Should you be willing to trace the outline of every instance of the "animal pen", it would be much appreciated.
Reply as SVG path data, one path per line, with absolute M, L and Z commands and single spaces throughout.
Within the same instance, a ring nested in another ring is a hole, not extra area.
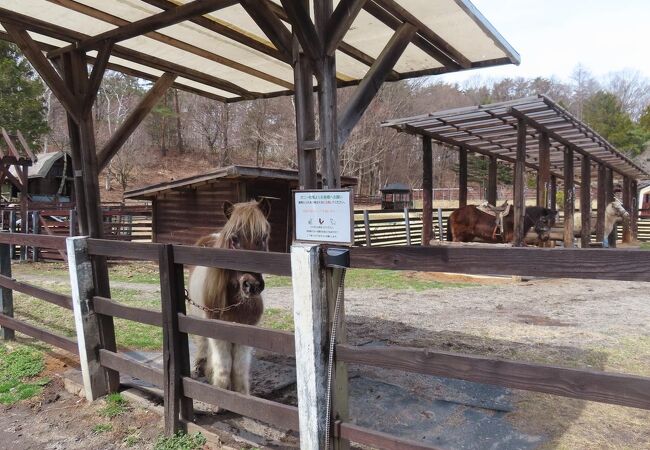
M 505 360 L 425 349 L 397 347 L 355 347 L 346 343 L 345 321 L 333 322 L 336 289 L 343 270 L 327 266 L 321 256 L 324 246 L 293 244 L 291 254 L 200 248 L 166 244 L 109 241 L 104 238 L 99 198 L 98 174 L 170 86 L 226 102 L 295 94 L 299 188 L 317 188 L 316 162 L 320 156 L 325 188 L 340 188 L 341 182 L 338 152 L 383 82 L 520 61 L 518 55 L 468 1 L 398 2 L 391 0 L 341 0 L 334 9 L 333 1 L 197 0 L 180 4 L 167 0 L 125 0 L 117 5 L 113 2 L 61 0 L 45 4 L 41 0 L 1 1 L 1 37 L 16 43 L 68 112 L 80 238 L 0 233 L 0 322 L 3 339 L 11 339 L 15 330 L 79 355 L 87 400 L 119 390 L 121 374 L 127 374 L 164 388 L 165 430 L 170 435 L 192 420 L 192 402 L 197 399 L 299 433 L 302 449 L 323 449 L 328 432 L 335 448 L 347 448 L 350 441 L 379 448 L 428 449 L 436 447 L 356 425 L 348 413 L 347 364 L 353 363 L 442 376 L 650 410 L 650 378 Z M 351 248 L 350 267 L 384 269 L 649 281 L 650 256 L 640 250 L 425 247 Z M 186 264 L 293 276 L 295 334 L 185 315 L 183 268 Z M 220 339 L 297 357 L 298 407 L 290 406 L 220 389 L 189 377 L 188 334 Z M 91 108 L 106 68 L 155 81 L 152 88 L 103 148 L 96 152 Z M 126 307 L 111 296 L 107 265 L 108 256 L 159 262 L 162 307 L 157 311 Z M 8 255 L 11 244 L 52 248 L 67 254 L 72 285 L 71 297 L 13 280 Z M 114 316 L 162 327 L 164 335 L 164 365 L 162 371 L 134 360 L 116 350 Z M 75 341 L 13 318 L 13 290 L 74 310 L 77 333 Z M 331 422 L 328 416 L 327 342 L 336 329 Z M 519 126 L 516 156 L 503 155 L 515 162 L 517 186 L 523 181 L 526 127 Z M 629 163 L 594 153 L 593 158 L 611 178 L 614 168 L 630 178 Z M 337 118 L 336 86 L 359 85 Z M 424 136 L 425 199 L 431 191 L 430 137 Z M 564 170 L 572 174 L 574 156 L 583 147 L 559 143 L 568 163 Z M 430 235 L 430 203 L 425 204 L 425 245 Z M 316 135 L 314 90 L 318 101 L 320 134 Z M 89 75 L 86 64 L 94 64 Z

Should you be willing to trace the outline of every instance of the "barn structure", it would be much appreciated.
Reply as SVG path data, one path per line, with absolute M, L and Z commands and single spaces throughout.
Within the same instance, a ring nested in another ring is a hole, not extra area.
M 148 200 L 152 202 L 152 217 L 153 241 L 160 243 L 193 244 L 202 236 L 212 233 L 222 228 L 226 221 L 223 210 L 224 202 L 228 201 L 232 203 L 265 197 L 271 201 L 271 212 L 269 218 L 271 225 L 270 251 L 288 252 L 293 236 L 292 224 L 291 191 L 298 188 L 298 170 L 233 165 L 209 172 L 185 178 L 134 189 L 124 193 L 124 199 L 135 200 Z M 352 187 L 356 185 L 355 178 L 343 177 L 341 181 L 343 187 Z
M 384 210 L 402 210 L 405 208 L 413 208 L 413 198 L 412 189 L 407 185 L 403 183 L 391 183 L 380 189 L 382 198 L 381 203 L 381 208 Z
M 73 174 L 71 156 L 66 151 L 56 151 L 58 152 L 41 153 L 35 155 L 35 161 L 27 170 L 27 182 L 28 180 L 27 192 L 31 202 L 46 203 L 63 203 L 72 201 L 74 196 Z M 14 176 L 18 176 L 16 169 L 12 168 L 10 170 Z M 14 187 L 13 190 L 16 195 L 18 190 Z
M 432 228 L 432 140 L 459 151 L 459 206 L 467 205 L 468 152 L 489 158 L 487 201 L 494 205 L 497 200 L 497 163 L 500 161 L 514 165 L 514 219 L 515 245 L 524 245 L 523 225 L 525 210 L 525 171 L 537 172 L 537 205 L 555 209 L 558 180 L 562 182 L 564 195 L 564 247 L 574 247 L 575 185 L 591 186 L 592 180 L 597 179 L 597 197 L 596 240 L 603 241 L 605 206 L 615 198 L 617 179 L 621 184 L 622 203 L 631 214 L 632 222 L 623 226 L 623 242 L 629 242 L 636 238 L 636 222 L 638 218 L 637 184 L 639 179 L 644 179 L 649 175 L 632 160 L 618 150 L 588 126 L 547 96 L 539 95 L 510 101 L 434 112 L 414 117 L 391 119 L 381 125 L 421 137 L 423 145 L 423 245 L 429 245 Z M 582 222 L 581 247 L 588 247 L 590 240 L 591 206 L 580 210 Z M 580 189 L 580 205 L 591 205 L 591 188 Z

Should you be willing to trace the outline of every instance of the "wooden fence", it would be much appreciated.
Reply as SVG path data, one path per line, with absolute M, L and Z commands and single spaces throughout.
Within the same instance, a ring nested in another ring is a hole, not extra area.
M 302 366 L 309 366 L 309 355 L 302 353 L 309 330 L 322 326 L 320 316 L 303 317 L 305 304 L 317 312 L 327 278 L 305 277 L 305 270 L 313 275 L 329 270 L 319 255 L 323 248 L 316 246 L 294 246 L 291 255 L 170 245 L 75 238 L 32 236 L 0 233 L 0 299 L 2 303 L 0 322 L 5 339 L 15 330 L 80 355 L 88 398 L 94 398 L 114 389 L 107 380 L 121 372 L 163 388 L 166 432 L 171 433 L 192 417 L 192 401 L 199 400 L 289 430 L 300 430 L 303 448 L 320 448 L 304 444 L 303 436 L 318 428 L 314 422 L 303 421 L 303 417 L 311 418 L 309 410 L 319 415 L 326 391 L 315 389 L 312 402 L 302 402 L 300 394 L 305 382 Z M 650 409 L 650 378 L 631 375 L 508 360 L 428 349 L 403 347 L 355 347 L 342 340 L 336 346 L 336 365 L 352 363 L 465 380 L 574 398 L 646 409 Z M 351 267 L 358 269 L 382 269 L 492 274 L 650 281 L 650 252 L 632 249 L 559 249 L 484 247 L 412 247 L 386 248 L 359 247 L 351 249 Z M 184 265 L 198 265 L 293 276 L 297 334 L 185 315 L 183 269 Z M 295 407 L 218 388 L 190 378 L 188 334 L 225 340 L 299 358 L 301 362 L 298 372 L 299 406 Z M 158 262 L 161 286 L 161 311 L 124 306 L 114 299 L 94 295 L 90 265 L 91 258 L 124 255 L 132 259 Z M 73 283 L 72 298 L 12 280 L 8 255 L 9 243 L 63 250 L 67 246 Z M 114 336 L 98 336 L 98 320 L 111 321 L 116 317 L 162 327 L 164 363 L 162 370 L 134 360 L 114 348 Z M 19 291 L 73 310 L 77 324 L 77 342 L 41 329 L 12 317 L 11 290 Z M 341 442 L 352 441 L 377 448 L 432 449 L 437 447 L 400 438 L 354 424 L 344 411 L 340 411 L 332 426 L 333 438 Z M 339 396 L 346 392 L 344 379 L 336 378 L 335 404 L 344 405 Z M 309 258 L 301 260 L 294 250 L 307 247 Z M 309 351 L 325 354 L 321 341 Z

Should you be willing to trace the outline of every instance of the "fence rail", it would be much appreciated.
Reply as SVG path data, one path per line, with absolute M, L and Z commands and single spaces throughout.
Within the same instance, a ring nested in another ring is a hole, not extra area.
M 201 382 L 190 377 L 187 338 L 189 334 L 228 341 L 288 356 L 297 355 L 299 339 L 292 333 L 191 316 L 185 313 L 182 266 L 198 265 L 285 275 L 292 274 L 292 256 L 286 254 L 200 248 L 177 245 L 123 242 L 84 238 L 86 257 L 128 255 L 129 259 L 157 261 L 161 275 L 161 311 L 126 306 L 111 298 L 91 295 L 79 301 L 91 306 L 92 311 L 75 310 L 75 314 L 91 314 L 97 317 L 125 319 L 163 328 L 164 368 L 160 369 L 137 361 L 122 353 L 105 348 L 91 353 L 82 352 L 80 358 L 96 358 L 99 368 L 129 375 L 162 388 L 165 394 L 165 423 L 167 432 L 174 431 L 182 420 L 190 419 L 192 402 L 199 400 L 287 430 L 299 430 L 299 408 L 264 399 L 240 394 Z M 336 364 L 358 364 L 465 380 L 579 399 L 646 409 L 650 409 L 650 378 L 632 375 L 500 359 L 491 357 L 406 347 L 358 347 L 342 342 L 336 345 Z M 409 247 L 359 247 L 351 249 L 351 267 L 361 269 L 384 269 L 487 274 L 520 275 L 650 281 L 650 252 L 631 249 L 550 249 L 474 246 Z M 346 415 L 333 425 L 334 438 L 385 449 L 437 449 L 435 446 L 393 436 L 354 424 Z M 2 260 L 0 283 L 4 297 L 5 290 L 23 292 L 65 308 L 81 308 L 70 297 L 14 280 L 7 271 L 6 260 Z M 0 317 L 0 326 L 20 332 L 75 353 L 80 353 L 77 342 L 31 325 L 3 313 Z M 57 249 L 65 249 L 65 237 L 0 233 L 0 247 L 6 254 L 9 244 L 48 246 Z M 328 277 L 310 279 L 312 296 L 324 292 Z M 325 271 L 321 257 L 309 260 Z M 306 282 L 295 272 L 294 285 Z M 77 325 L 77 333 L 88 333 L 87 329 Z M 295 326 L 304 332 L 304 323 Z

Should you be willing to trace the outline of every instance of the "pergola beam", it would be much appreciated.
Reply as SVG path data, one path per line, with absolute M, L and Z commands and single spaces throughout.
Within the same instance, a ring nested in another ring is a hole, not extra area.
M 573 148 L 568 146 L 565 150 L 564 179 L 564 248 L 574 248 L 574 223 L 575 201 L 574 168 L 573 164 L 571 164 L 573 157 Z
M 53 58 L 74 50 L 86 51 L 94 49 L 101 45 L 103 41 L 107 40 L 115 43 L 133 38 L 155 30 L 179 23 L 196 16 L 200 16 L 239 3 L 239 0 L 194 0 L 194 1 L 177 6 L 176 7 L 131 23 L 110 30 L 53 51 L 48 54 L 48 57 Z
M 83 109 L 82 114 L 88 113 L 92 108 L 105 73 L 113 46 L 113 43 L 109 41 L 102 42 L 90 76 L 88 87 L 85 97 L 83 100 Z
M 518 141 L 517 142 L 517 153 L 514 170 L 514 201 L 514 231 L 513 246 L 517 247 L 525 245 L 525 229 L 524 225 L 525 219 L 525 198 L 524 194 L 525 184 L 526 139 L 526 123 L 520 119 L 517 124 Z
M 276 47 L 280 51 L 291 58 L 292 52 L 292 37 L 290 32 L 287 28 L 277 16 L 266 0 L 241 0 L 241 4 L 255 22 Z
M 355 19 L 367 0 L 341 0 L 333 12 L 327 24 L 327 40 L 325 44 L 325 53 L 331 57 L 342 42 L 345 35 L 350 28 Z
M 39 46 L 29 35 L 26 31 L 6 21 L 2 21 L 1 23 L 9 35 L 39 74 L 72 118 L 77 122 L 81 120 L 81 103 L 67 88 L 64 82 L 54 68 L 43 54 Z
M 585 156 L 581 162 L 581 188 L 580 192 L 581 230 L 581 247 L 586 249 L 589 245 L 591 237 L 591 167 L 590 158 Z
M 422 225 L 423 226 L 422 235 L 422 246 L 430 246 L 430 242 L 433 238 L 432 234 L 433 228 L 433 211 L 432 207 L 433 195 L 433 180 L 432 145 L 432 141 L 430 137 L 422 136 L 423 154 L 423 174 L 422 178 L 423 200 Z M 442 233 L 441 228 L 438 232 Z
M 322 52 L 322 44 L 309 14 L 308 6 L 301 1 L 291 0 L 281 0 L 282 5 L 292 25 L 292 29 L 300 44 L 304 53 L 312 60 L 316 60 Z
M 100 172 L 106 166 L 153 108 L 174 82 L 176 75 L 165 72 L 141 100 L 134 110 L 129 115 L 100 151 L 97 157 Z
M 339 144 L 343 145 L 367 108 L 390 72 L 410 42 L 416 32 L 416 28 L 412 24 L 403 23 L 391 38 L 371 68 L 366 74 L 350 99 L 342 116 L 338 123 L 338 134 Z

